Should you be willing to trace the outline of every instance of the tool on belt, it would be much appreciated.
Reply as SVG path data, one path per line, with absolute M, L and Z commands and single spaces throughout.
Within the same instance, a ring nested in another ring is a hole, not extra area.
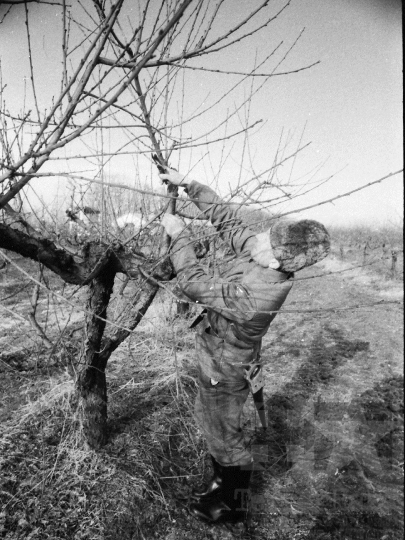
M 204 318 L 205 314 L 207 313 L 207 309 L 203 309 L 200 313 L 193 321 L 189 327 L 189 329 L 191 329 L 198 325 Z
M 264 429 L 267 429 L 267 422 L 265 413 L 264 400 L 263 390 L 264 384 L 264 376 L 261 364 L 251 364 L 249 368 L 245 369 L 245 377 L 248 382 L 261 424 Z

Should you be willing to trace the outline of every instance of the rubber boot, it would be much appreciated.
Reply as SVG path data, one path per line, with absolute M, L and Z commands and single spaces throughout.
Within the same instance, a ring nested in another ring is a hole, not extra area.
M 205 522 L 213 524 L 220 523 L 236 523 L 245 520 L 247 513 L 247 507 L 246 502 L 249 489 L 251 474 L 251 470 L 244 468 L 232 466 L 222 467 L 222 488 L 217 492 L 216 496 L 201 500 L 190 505 L 190 511 L 193 516 Z
M 192 491 L 190 498 L 198 502 L 207 499 L 214 497 L 220 492 L 222 485 L 222 471 L 223 467 L 218 463 L 211 454 L 211 458 L 214 472 L 212 477 L 208 484 L 204 487 Z

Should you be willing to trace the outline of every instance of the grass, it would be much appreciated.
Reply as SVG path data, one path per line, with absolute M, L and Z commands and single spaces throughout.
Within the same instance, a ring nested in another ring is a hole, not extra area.
M 41 391 L 18 410 L 18 415 L 2 425 L 0 452 L 1 488 L 0 537 L 10 540 L 19 538 L 42 539 L 53 538 L 98 539 L 115 536 L 122 529 L 122 538 L 143 537 L 139 528 L 155 530 L 157 522 L 171 514 L 172 477 L 188 478 L 192 462 L 195 476 L 200 478 L 201 461 L 204 455 L 203 444 L 193 427 L 190 401 L 196 393 L 195 372 L 185 351 L 192 348 L 192 334 L 184 335 L 184 320 L 177 320 L 171 328 L 166 319 L 172 317 L 175 306 L 160 302 L 150 312 L 135 341 L 127 343 L 111 363 L 108 376 L 110 403 L 109 411 L 110 443 L 98 454 L 86 447 L 76 421 L 72 380 L 66 370 L 41 383 Z M 173 339 L 178 347 L 173 355 Z
M 20 355 L 17 348 L 25 343 L 13 332 L 13 350 L 1 365 L 4 395 L 10 398 L 10 412 L 0 426 L 0 538 L 8 540 L 130 540 L 231 539 L 229 531 L 206 527 L 188 516 L 186 494 L 210 475 L 205 443 L 193 420 L 193 403 L 197 390 L 193 332 L 187 329 L 195 313 L 186 318 L 176 316 L 176 305 L 163 293 L 152 306 L 136 332 L 113 355 L 107 369 L 109 404 L 109 442 L 98 454 L 87 447 L 77 423 L 73 386 L 68 370 L 59 362 L 65 353 L 59 351 L 52 360 L 37 343 L 32 354 L 28 345 Z M 393 540 L 402 537 L 401 480 L 403 469 L 403 407 L 401 367 L 393 362 L 398 352 L 390 340 L 390 313 L 358 315 L 349 312 L 308 315 L 298 312 L 276 318 L 265 343 L 267 409 L 271 428 L 263 434 L 250 398 L 244 410 L 244 429 L 258 467 L 253 479 L 251 538 L 263 540 L 341 540 L 345 538 L 375 538 Z M 329 300 L 311 280 L 298 282 L 288 307 L 323 305 Z M 333 276 L 325 278 L 326 294 L 343 296 L 347 287 Z M 120 298 L 110 307 L 119 313 Z M 354 302 L 352 288 L 345 294 Z M 399 332 L 399 319 L 391 329 Z

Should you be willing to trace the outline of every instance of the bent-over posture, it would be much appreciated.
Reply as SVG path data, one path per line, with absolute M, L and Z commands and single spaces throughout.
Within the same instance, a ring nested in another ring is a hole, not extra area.
M 231 266 L 218 277 L 209 276 L 197 259 L 183 223 L 177 216 L 165 215 L 161 222 L 172 239 L 171 258 L 181 290 L 191 301 L 201 303 L 207 310 L 196 336 L 196 353 L 199 370 L 199 389 L 195 407 L 196 420 L 205 436 L 213 464 L 214 474 L 207 487 L 192 493 L 191 514 L 209 523 L 242 521 L 245 517 L 244 494 L 248 493 L 252 467 L 252 456 L 245 444 L 241 424 L 242 410 L 251 389 L 253 393 L 260 391 L 260 351 L 262 339 L 291 289 L 293 272 L 310 265 L 325 257 L 329 250 L 329 236 L 323 225 L 309 219 L 297 222 L 277 220 L 268 232 L 257 234 L 242 223 L 235 206 L 226 204 L 207 186 L 195 181 L 189 181 L 178 172 L 169 169 L 159 177 L 173 184 L 184 186 L 190 198 L 229 244 L 236 256 Z

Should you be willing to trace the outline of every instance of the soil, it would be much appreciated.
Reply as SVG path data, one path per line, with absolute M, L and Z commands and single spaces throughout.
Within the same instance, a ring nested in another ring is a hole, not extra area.
M 244 429 L 255 459 L 249 525 L 244 537 L 265 540 L 343 540 L 366 539 L 395 540 L 402 537 L 403 411 L 403 341 L 402 284 L 359 270 L 347 272 L 344 263 L 332 259 L 300 273 L 283 311 L 276 318 L 264 343 L 263 355 L 266 366 L 266 408 L 269 426 L 265 432 L 260 426 L 250 398 L 244 413 Z M 0 364 L 0 427 L 4 429 L 3 452 L 20 444 L 18 463 L 9 454 L 0 464 L 5 480 L 0 487 L 0 500 L 7 510 L 0 512 L 0 537 L 9 540 L 54 538 L 127 540 L 159 538 L 163 540 L 234 538 L 227 528 L 207 526 L 192 519 L 186 510 L 189 491 L 211 475 L 203 439 L 194 428 L 190 403 L 195 394 L 192 334 L 185 319 L 169 322 L 172 342 L 163 331 L 156 337 L 153 318 L 162 308 L 150 312 L 125 351 L 119 350 L 108 367 L 110 442 L 102 453 L 77 464 L 75 475 L 80 477 L 65 499 L 63 509 L 51 519 L 46 497 L 52 498 L 53 483 L 48 481 L 37 496 L 32 483 L 26 490 L 22 476 L 24 456 L 48 452 L 54 480 L 57 485 L 56 462 L 62 459 L 63 417 L 41 415 L 41 425 L 18 443 L 18 421 L 24 409 L 43 394 L 50 378 L 64 382 L 64 367 L 55 358 L 47 365 L 40 354 L 30 353 L 29 331 L 17 344 L 8 316 L 0 323 L 12 339 L 12 346 L 4 340 Z M 42 522 L 25 510 L 36 496 L 42 497 Z M 11 504 L 4 492 L 19 494 L 20 502 Z M 89 508 L 97 508 L 85 524 L 81 511 L 90 512 Z M 156 340 L 165 341 L 167 349 L 153 348 Z M 97 472 L 89 473 L 88 462 L 97 463 Z M 157 355 L 161 364 L 167 371 L 157 371 Z M 176 363 L 169 364 L 176 349 Z M 94 525 L 102 522 L 102 534 Z M 58 525 L 66 516 L 66 526 Z M 37 449 L 40 432 L 43 440 Z M 176 378 L 177 368 L 183 376 Z M 156 384 L 158 375 L 163 383 Z

